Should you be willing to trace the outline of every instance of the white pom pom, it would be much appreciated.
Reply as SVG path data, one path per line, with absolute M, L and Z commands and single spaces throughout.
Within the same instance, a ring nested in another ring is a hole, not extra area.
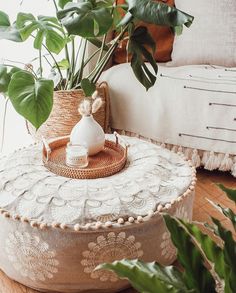
M 103 102 L 101 98 L 97 98 L 97 100 L 96 98 L 92 105 L 92 112 L 93 114 L 97 112 L 100 108 L 102 106 Z

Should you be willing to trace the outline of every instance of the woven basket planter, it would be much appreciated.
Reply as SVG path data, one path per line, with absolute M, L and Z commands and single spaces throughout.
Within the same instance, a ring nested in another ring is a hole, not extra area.
M 81 101 L 85 98 L 83 90 L 79 89 L 80 90 L 60 91 L 55 91 L 53 99 L 53 108 L 51 113 L 47 121 L 39 128 L 37 132 L 31 124 L 27 123 L 28 132 L 32 135 L 35 141 L 39 141 L 43 138 L 48 139 L 70 135 L 72 128 L 81 120 L 81 116 L 78 112 L 78 108 Z M 94 115 L 95 120 L 101 125 L 105 132 L 109 131 L 108 130 L 109 120 L 109 94 L 108 87 L 107 83 L 103 82 L 97 88 L 99 95 L 102 99 L 103 103 L 102 107 Z

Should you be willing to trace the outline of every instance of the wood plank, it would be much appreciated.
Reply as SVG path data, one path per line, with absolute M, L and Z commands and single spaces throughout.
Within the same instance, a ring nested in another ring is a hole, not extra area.
M 231 188 L 236 188 L 236 179 L 228 173 L 216 172 L 211 172 L 204 170 L 200 170 L 198 173 L 198 181 L 196 191 L 196 195 L 194 205 L 194 209 L 193 216 L 195 220 L 202 222 L 209 221 L 209 216 L 213 215 L 221 220 L 225 224 L 226 222 L 218 212 L 215 212 L 214 208 L 210 205 L 206 198 L 216 201 L 225 206 L 230 207 L 236 212 L 235 207 L 232 202 L 228 200 L 224 193 L 217 188 L 215 184 L 218 183 L 222 183 Z M 9 279 L 4 273 L 0 271 L 0 293 L 37 293 L 38 291 L 33 290 L 26 287 L 20 284 Z M 121 293 L 135 293 L 135 291 L 131 289 L 126 290 Z

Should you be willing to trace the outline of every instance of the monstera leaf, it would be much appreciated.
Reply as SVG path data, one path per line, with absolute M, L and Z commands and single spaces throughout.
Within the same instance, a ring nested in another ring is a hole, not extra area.
M 144 21 L 148 23 L 152 23 L 158 25 L 171 26 L 169 27 L 175 28 L 179 31 L 182 26 L 184 25 L 188 27 L 192 24 L 193 17 L 173 7 L 171 7 L 163 3 L 150 0 L 127 0 L 128 4 L 128 8 L 129 14 L 138 19 Z
M 29 38 L 33 32 L 37 32 L 36 33 L 34 44 L 35 49 L 41 49 L 44 39 L 47 47 L 53 53 L 59 54 L 65 45 L 66 41 L 63 35 L 62 30 L 59 23 L 57 19 L 53 17 L 40 16 L 36 19 L 32 14 L 26 13 L 18 13 L 16 24 L 19 31 L 22 39 L 25 40 Z
M 37 130 L 47 119 L 52 109 L 53 101 L 53 93 L 54 85 L 52 80 L 38 79 L 36 80 L 33 75 L 29 72 L 21 71 L 13 74 L 9 87 L 8 93 L 11 101 L 16 111 L 26 119 L 30 121 L 35 127 Z
M 59 11 L 57 15 L 58 17 L 66 28 L 69 34 L 81 36 L 87 38 L 91 37 L 95 37 L 103 35 L 108 32 L 112 25 L 113 21 L 110 8 L 107 7 L 106 2 L 103 3 L 103 1 L 99 2 L 91 0 L 79 0 L 78 3 L 68 3 L 64 8 L 64 10 Z
M 12 26 L 11 24 L 8 15 L 2 11 L 0 11 L 0 40 L 3 39 L 5 39 L 17 42 L 22 42 L 22 39 L 18 29 L 17 28 L 15 22 Z
M 154 85 L 156 80 L 156 76 L 158 69 L 157 64 L 153 56 L 156 48 L 155 42 L 149 34 L 147 28 L 140 26 L 131 33 L 128 50 L 131 55 L 131 66 L 137 79 L 138 79 L 147 90 Z M 145 63 L 145 59 L 151 64 L 153 71 L 150 71 L 148 67 Z
M 171 266 L 167 267 L 164 267 L 156 263 L 145 263 L 141 261 L 137 260 L 122 260 L 120 261 L 116 261 L 111 264 L 105 264 L 98 267 L 97 269 L 106 269 L 114 271 L 120 278 L 128 279 L 133 287 L 140 292 L 156 293 L 159 292 L 180 293 L 184 293 L 191 292 L 184 283 L 181 273 L 175 268 Z
M 4 65 L 0 65 L 0 93 L 2 93 L 7 94 L 9 85 L 12 77 L 14 73 L 15 73 L 22 70 L 21 69 L 17 67 L 13 67 L 9 70 L 8 71 L 8 67 Z

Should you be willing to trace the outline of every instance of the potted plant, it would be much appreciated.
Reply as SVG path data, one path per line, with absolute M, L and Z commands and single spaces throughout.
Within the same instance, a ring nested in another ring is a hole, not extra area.
M 232 293 L 236 292 L 236 265 L 235 261 L 236 255 L 236 243 L 235 239 L 236 225 L 236 213 L 231 209 L 209 201 L 221 214 L 225 219 L 221 221 L 211 216 L 212 221 L 212 225 L 200 223 L 190 223 L 174 217 L 165 214 L 164 219 L 171 236 L 172 241 L 177 250 L 177 258 L 181 267 L 169 266 L 163 266 L 155 262 L 147 263 L 137 260 L 125 260 L 117 261 L 111 264 L 105 264 L 98 267 L 98 269 L 106 269 L 114 271 L 121 279 L 128 279 L 133 287 L 139 292 L 148 292 L 152 293 L 159 292 L 204 293 L 208 292 L 217 293 Z M 230 189 L 219 183 L 218 186 L 225 192 L 228 198 L 236 204 L 236 189 Z M 225 220 L 232 225 L 230 230 L 224 226 Z M 208 228 L 208 234 L 204 233 Z
M 17 112 L 33 125 L 37 130 L 46 120 L 46 136 L 64 135 L 68 134 L 79 119 L 77 108 L 80 100 L 91 96 L 96 89 L 97 82 L 119 44 L 124 38 L 128 38 L 129 42 L 128 51 L 131 56 L 131 66 L 137 78 L 148 90 L 156 82 L 157 65 L 154 59 L 155 43 L 145 27 L 139 25 L 138 21 L 170 26 L 177 33 L 181 32 L 183 25 L 189 27 L 193 21 L 193 17 L 177 9 L 158 2 L 147 0 L 127 0 L 126 5 L 119 5 L 113 0 L 52 0 L 55 6 L 55 16 L 37 16 L 27 13 L 18 13 L 15 21 L 11 23 L 7 14 L 0 10 L 0 39 L 5 39 L 16 42 L 25 42 L 33 38 L 33 48 L 38 54 L 33 63 L 37 62 L 37 66 L 29 64 L 21 68 L 11 64 L 3 64 L 0 68 L 0 90 L 6 98 L 10 100 Z M 96 45 L 97 49 L 87 57 L 86 53 L 90 44 Z M 97 58 L 94 67 L 85 75 L 85 70 Z M 50 76 L 45 76 L 45 66 L 49 66 L 51 71 Z M 117 31 L 114 39 L 109 38 L 110 31 Z M 144 59 L 152 65 L 150 70 L 146 65 Z M 61 60 L 59 58 L 63 52 L 64 56 Z M 105 93 L 101 89 L 99 94 Z M 125 14 L 120 13 L 122 9 Z

